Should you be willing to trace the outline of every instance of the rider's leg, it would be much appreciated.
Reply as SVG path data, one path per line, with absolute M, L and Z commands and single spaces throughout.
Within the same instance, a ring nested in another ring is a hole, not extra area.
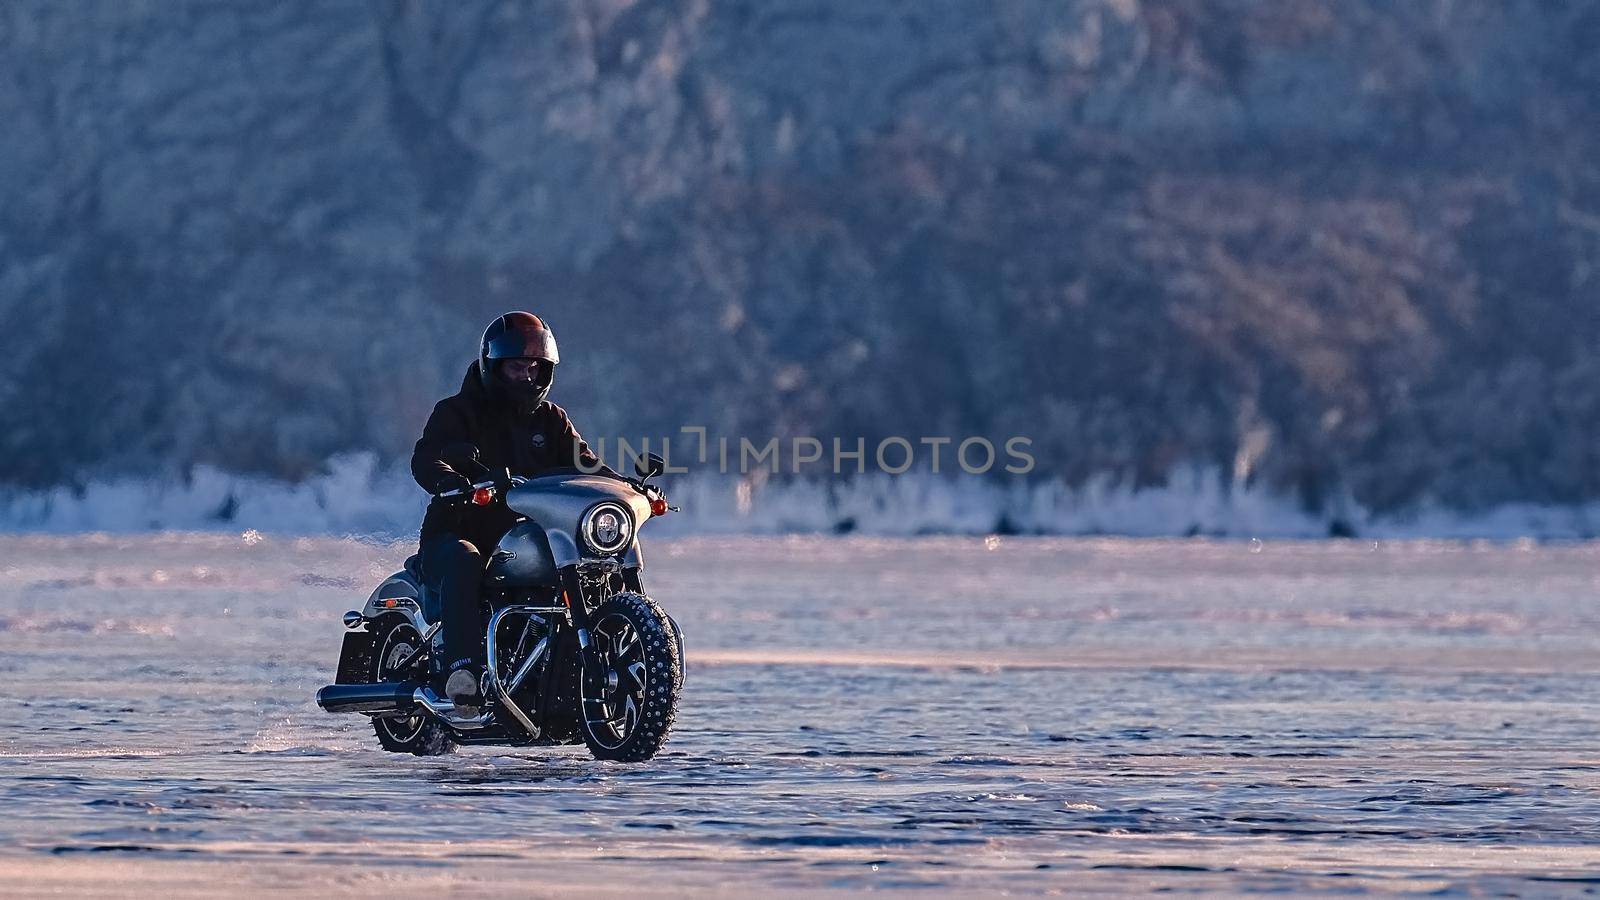
M 440 594 L 443 644 L 442 664 L 438 669 L 445 679 L 456 670 L 465 668 L 474 673 L 482 626 L 479 604 L 479 592 L 484 568 L 482 555 L 471 542 L 450 537 L 433 542 L 424 552 L 423 566 L 432 588 Z M 458 680 L 462 689 L 470 679 L 472 685 L 471 694 L 476 694 L 476 675 Z

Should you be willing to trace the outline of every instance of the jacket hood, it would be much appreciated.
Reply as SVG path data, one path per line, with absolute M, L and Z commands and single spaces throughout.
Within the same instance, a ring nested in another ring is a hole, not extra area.
M 456 397 L 470 404 L 475 408 L 486 411 L 494 406 L 494 399 L 478 374 L 476 362 L 468 366 Z

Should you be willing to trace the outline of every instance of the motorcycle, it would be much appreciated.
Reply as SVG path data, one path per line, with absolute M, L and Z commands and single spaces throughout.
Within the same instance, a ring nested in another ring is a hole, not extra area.
M 684 677 L 683 636 L 677 624 L 644 592 L 638 530 L 644 522 L 676 510 L 650 479 L 665 470 L 665 460 L 652 454 L 635 465 L 637 478 L 564 470 L 525 479 L 505 473 L 434 497 L 441 502 L 484 506 L 503 502 L 518 518 L 487 561 L 482 592 L 484 669 L 480 707 L 459 707 L 431 688 L 436 639 L 441 627 L 441 600 L 424 579 L 419 556 L 413 556 L 374 590 L 362 609 L 344 614 L 345 632 L 335 682 L 318 690 L 315 701 L 327 712 L 367 714 L 383 750 L 427 756 L 452 752 L 460 744 L 548 745 L 584 743 L 596 759 L 639 762 L 656 755 L 671 730 Z

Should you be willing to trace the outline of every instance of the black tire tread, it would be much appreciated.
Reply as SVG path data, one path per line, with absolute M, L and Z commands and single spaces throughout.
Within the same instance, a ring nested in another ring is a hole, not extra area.
M 622 592 L 610 596 L 593 612 L 591 621 L 597 622 L 614 612 L 622 612 L 632 621 L 646 643 L 647 667 L 650 677 L 644 709 L 641 713 L 640 725 L 621 747 L 608 749 L 598 744 L 592 737 L 586 724 L 581 727 L 585 744 L 596 759 L 624 762 L 642 762 L 654 757 L 667 740 L 675 721 L 683 668 L 679 657 L 677 634 L 667 616 L 655 602 L 644 593 Z M 661 690 L 656 690 L 659 676 L 652 653 L 665 657 L 665 684 Z

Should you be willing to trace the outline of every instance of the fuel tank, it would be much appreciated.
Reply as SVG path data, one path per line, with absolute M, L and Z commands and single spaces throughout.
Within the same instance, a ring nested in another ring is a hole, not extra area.
M 487 578 L 510 587 L 554 587 L 558 585 L 557 568 L 542 527 L 530 521 L 525 521 L 516 525 L 502 537 L 486 571 Z

